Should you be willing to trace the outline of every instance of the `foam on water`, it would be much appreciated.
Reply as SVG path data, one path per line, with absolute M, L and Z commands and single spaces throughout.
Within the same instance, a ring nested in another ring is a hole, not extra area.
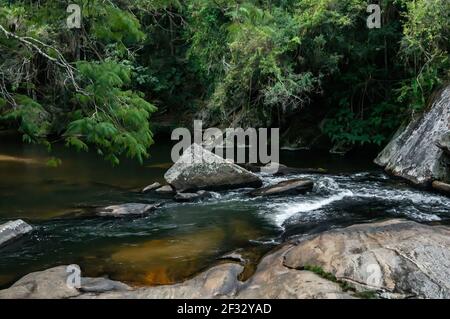
M 313 191 L 307 195 L 290 196 L 279 199 L 271 199 L 260 205 L 264 215 L 272 220 L 276 226 L 283 228 L 290 222 L 296 223 L 303 220 L 323 219 L 324 208 L 329 216 L 334 214 L 331 206 L 345 200 L 344 205 L 350 205 L 358 201 L 367 202 L 368 207 L 374 201 L 378 200 L 391 207 L 384 212 L 395 216 L 408 218 L 419 221 L 437 221 L 442 219 L 435 213 L 440 212 L 450 215 L 450 202 L 447 197 L 429 192 L 414 189 L 404 185 L 393 185 L 388 183 L 389 179 L 383 174 L 372 174 L 366 172 L 349 175 L 337 175 L 329 176 L 307 175 L 292 176 L 288 178 L 296 178 L 300 177 L 313 179 L 315 183 Z M 268 184 L 273 184 L 288 179 L 277 177 L 264 181 Z M 302 216 L 302 214 L 309 214 L 307 218 L 296 219 L 295 216 Z
M 305 213 L 317 210 L 334 202 L 339 201 L 347 197 L 355 196 L 351 190 L 346 190 L 342 192 L 328 197 L 327 197 L 316 200 L 308 201 L 304 201 L 296 203 L 288 203 L 280 205 L 275 208 L 276 213 L 273 217 L 274 221 L 277 226 L 282 227 L 285 221 L 297 214 L 301 213 Z

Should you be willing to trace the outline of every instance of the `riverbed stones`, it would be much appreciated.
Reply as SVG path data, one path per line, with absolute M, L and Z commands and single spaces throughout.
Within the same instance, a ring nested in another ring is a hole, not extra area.
M 26 234 L 30 233 L 33 229 L 32 226 L 31 226 L 22 220 L 18 220 L 10 221 L 1 225 L 0 226 L 0 246 L 6 245 L 14 240 L 19 238 Z
M 383 166 L 388 173 L 404 178 L 415 184 L 422 186 L 429 186 L 433 180 L 440 180 L 445 181 L 449 179 L 448 160 L 444 153 L 443 149 L 438 146 L 443 140 L 449 129 L 450 107 L 450 86 L 448 86 L 437 94 L 430 109 L 421 116 L 412 120 L 407 127 L 398 131 L 390 142 L 378 156 L 375 161 L 376 164 Z
M 97 213 L 99 216 L 116 217 L 123 217 L 140 215 L 144 215 L 150 213 L 156 209 L 161 205 L 158 203 L 154 204 L 132 203 L 124 203 L 126 204 L 113 205 L 106 207 L 98 209 Z
M 262 180 L 257 175 L 235 164 L 229 160 L 223 158 L 209 151 L 194 143 L 188 148 L 174 165 L 168 170 L 164 176 L 167 182 L 175 188 L 179 192 L 189 192 L 197 190 L 208 190 L 227 189 L 247 187 L 262 187 Z
M 418 298 L 450 298 L 450 228 L 443 226 L 428 226 L 405 220 L 390 220 L 376 223 L 355 225 L 342 229 L 331 230 L 320 234 L 301 239 L 285 254 L 284 265 L 291 269 L 303 269 L 308 266 L 316 266 L 334 275 L 337 279 L 345 281 L 359 288 L 376 290 L 397 295 Z
M 211 193 L 207 192 L 203 190 L 201 190 L 194 193 L 177 193 L 174 197 L 175 201 L 180 202 L 191 202 L 203 199 L 211 196 Z
M 311 179 L 292 179 L 290 180 L 284 181 L 274 185 L 269 186 L 255 190 L 250 193 L 251 196 L 273 196 L 290 195 L 303 194 L 313 189 L 314 183 Z
M 155 190 L 161 187 L 162 186 L 159 182 L 155 182 L 150 185 L 146 186 L 142 191 L 142 193 L 147 193 Z
M 166 195 L 171 195 L 175 193 L 175 191 L 171 185 L 165 185 L 156 189 L 155 192 L 159 194 Z

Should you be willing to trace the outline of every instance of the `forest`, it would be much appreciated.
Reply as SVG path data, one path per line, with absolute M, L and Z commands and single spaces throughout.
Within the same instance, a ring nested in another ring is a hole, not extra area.
M 124 156 L 142 161 L 150 155 L 155 134 L 171 127 L 192 125 L 193 119 L 202 119 L 208 126 L 229 127 L 280 127 L 283 145 L 309 147 L 323 143 L 336 152 L 363 145 L 384 146 L 399 127 L 425 108 L 433 92 L 449 80 L 450 20 L 450 1 L 444 0 L 190 0 L 183 1 L 171 0 L 73 0 L 81 9 L 81 28 L 67 28 L 69 1 L 51 0 L 0 0 L 0 128 L 19 131 L 25 143 L 38 143 L 51 150 L 54 143 L 63 143 L 78 150 L 92 150 L 115 165 Z M 378 4 L 381 9 L 381 28 L 367 28 L 368 4 Z M 52 164 L 58 165 L 56 157 Z

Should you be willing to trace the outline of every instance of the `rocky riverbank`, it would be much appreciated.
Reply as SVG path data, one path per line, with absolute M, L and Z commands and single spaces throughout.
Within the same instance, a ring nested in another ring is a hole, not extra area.
M 121 283 L 102 278 L 82 278 L 80 288 L 72 288 L 67 285 L 67 266 L 61 266 L 25 276 L 8 289 L 0 291 L 0 298 L 87 298 L 91 299 L 138 298 L 367 298 L 371 297 L 390 298 L 450 298 L 450 228 L 443 226 L 429 226 L 406 220 L 394 219 L 375 223 L 354 225 L 292 240 L 282 245 L 264 257 L 251 277 L 243 282 L 238 279 L 244 268 L 240 263 L 232 262 L 221 263 L 184 282 L 173 285 L 139 288 L 134 288 Z
M 450 122 L 450 86 L 448 86 L 436 94 L 435 98 L 432 102 L 430 108 L 420 116 L 415 118 L 404 128 L 399 129 L 391 141 L 379 155 L 375 160 L 375 163 L 385 168 L 386 172 L 405 179 L 417 185 L 425 187 L 431 187 L 433 181 L 438 181 L 446 183 L 450 182 L 450 174 L 449 170 L 450 160 L 448 156 L 448 149 Z M 438 190 L 443 191 L 443 187 Z

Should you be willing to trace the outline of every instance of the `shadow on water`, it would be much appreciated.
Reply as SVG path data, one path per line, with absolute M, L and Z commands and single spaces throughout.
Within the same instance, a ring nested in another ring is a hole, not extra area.
M 164 173 L 170 165 L 171 143 L 158 142 L 151 150 L 152 157 L 142 165 L 127 160 L 115 168 L 94 154 L 73 152 L 61 146 L 56 146 L 53 155 L 62 159 L 62 165 L 56 169 L 44 165 L 50 155 L 37 146 L 23 144 L 14 139 L 1 136 L 0 151 L 0 222 L 16 218 L 23 218 L 35 227 L 34 233 L 0 249 L 0 287 L 6 287 L 25 274 L 58 265 L 79 264 L 85 276 L 105 276 L 137 285 L 155 285 L 179 282 L 218 262 L 219 257 L 237 249 L 251 261 L 244 276 L 249 276 L 262 255 L 285 239 L 361 222 L 394 217 L 406 218 L 429 223 L 448 223 L 450 206 L 446 197 L 413 189 L 404 183 L 387 177 L 372 163 L 372 157 L 353 156 L 349 158 L 317 152 L 285 152 L 281 154 L 281 162 L 290 166 L 324 168 L 331 172 L 326 175 L 301 175 L 292 177 L 308 177 L 315 181 L 314 192 L 304 195 L 269 198 L 252 198 L 243 190 L 213 193 L 213 197 L 198 203 L 181 204 L 166 200 L 166 205 L 145 217 L 135 218 L 101 218 L 94 215 L 94 207 L 120 203 L 161 201 L 160 197 L 150 194 L 142 194 L 136 190 L 155 181 L 162 182 Z M 262 176 L 265 184 L 272 184 L 291 177 L 279 177 Z

